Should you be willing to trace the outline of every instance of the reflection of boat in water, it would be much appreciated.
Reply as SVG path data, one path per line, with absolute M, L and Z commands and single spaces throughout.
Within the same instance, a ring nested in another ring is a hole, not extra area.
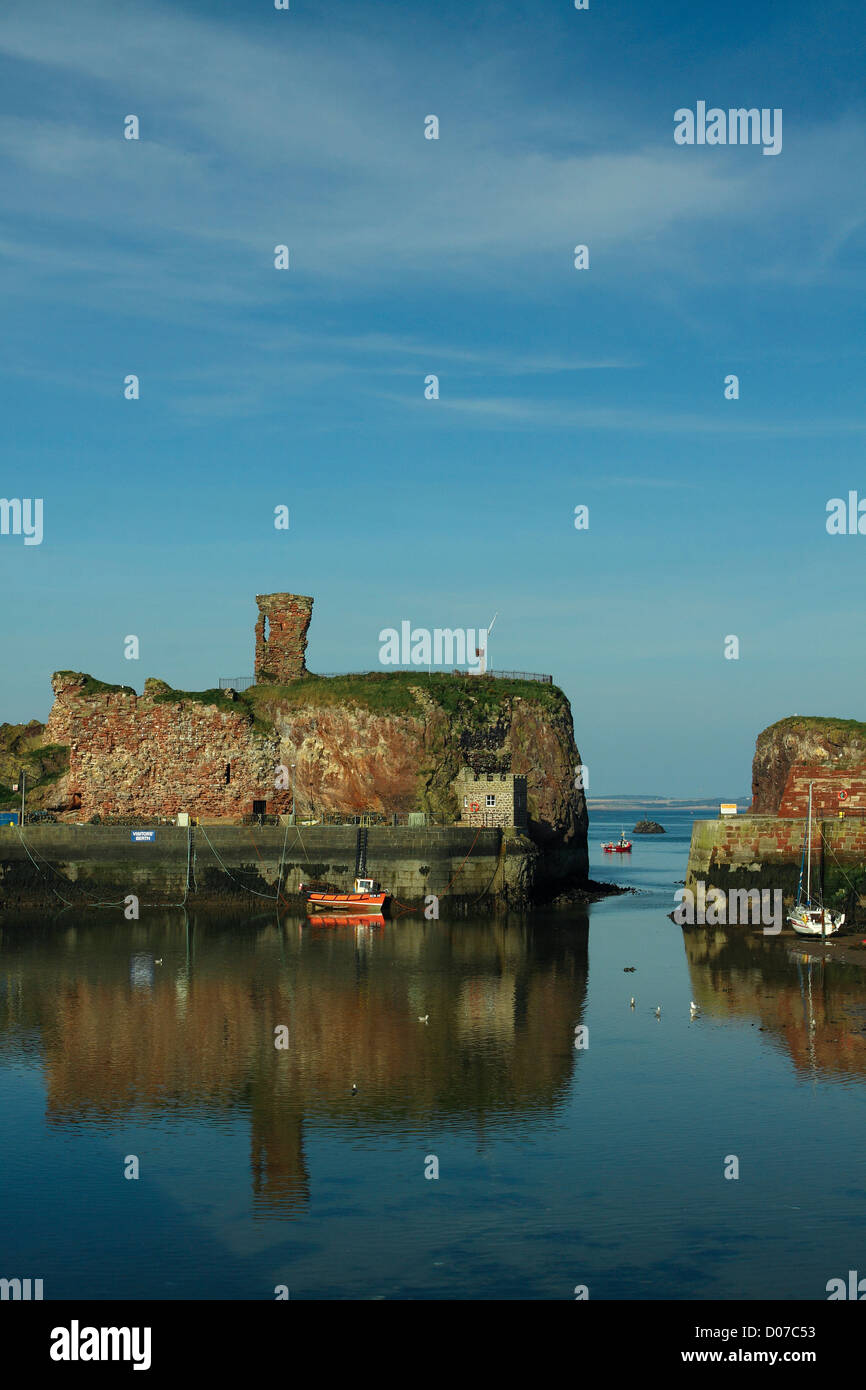
M 795 932 L 804 936 L 825 937 L 838 931 L 845 920 L 845 914 L 832 912 L 825 908 L 819 897 L 813 900 L 811 890 L 812 783 L 810 781 L 806 831 L 804 836 L 803 855 L 798 885 L 797 902 L 788 918 L 789 923 Z M 806 893 L 803 897 L 803 878 L 804 864 L 806 868 Z
M 433 1115 L 444 1134 L 478 1135 L 481 1142 L 497 1146 L 544 1123 L 556 1124 L 566 1090 L 586 1063 L 586 1052 L 561 1046 L 585 1020 L 589 908 L 576 903 L 573 929 L 551 932 L 526 916 L 472 916 L 439 925 L 419 913 L 401 915 L 398 932 L 379 914 L 322 914 L 308 919 L 297 897 L 294 911 L 280 912 L 280 927 L 266 898 L 236 918 L 207 910 L 154 912 L 140 946 L 131 947 L 128 930 L 98 922 L 88 909 L 73 909 L 65 920 L 8 913 L 2 924 L 2 967 L 19 981 L 12 993 L 0 977 L 0 1052 L 11 1067 L 38 1045 L 45 1059 L 44 1100 L 33 1111 L 34 1126 L 50 1125 L 52 1136 L 98 1134 L 109 1116 L 159 1132 L 166 1122 L 208 1126 L 208 1115 L 221 1114 L 247 1138 L 250 1215 L 264 1234 L 263 1219 L 295 1222 L 309 1213 L 323 1164 L 316 1129 L 323 1122 L 337 1144 L 350 1143 L 359 1118 L 349 1108 L 348 1092 L 354 1079 L 368 1124 L 404 1143 L 407 1110 Z M 262 1082 L 262 1013 L 288 1024 L 296 1063 L 289 1090 Z M 166 964 L 154 971 L 153 995 L 136 1010 L 141 1025 L 130 1029 L 130 951 L 146 949 Z M 117 1039 L 93 1068 L 94 1038 Z M 334 1279 L 326 1257 L 316 1278 L 324 1288 Z M 314 878 L 313 872 L 296 868 L 289 887 Z M 464 999 L 468 981 L 478 998 L 471 1017 Z M 243 948 L 238 948 L 235 923 L 243 921 Z M 238 1162 L 235 1191 L 240 1193 L 244 1163 Z M 364 1282 L 338 1292 L 366 1293 Z M 159 1293 L 158 1274 L 144 1291 Z
M 621 830 L 621 834 L 619 842 L 609 842 L 602 845 L 603 851 L 607 853 L 623 853 L 630 852 L 632 848 L 632 842 L 626 839 L 624 830 Z
M 385 927 L 385 919 L 383 915 L 370 913 L 371 914 L 353 915 L 348 913 L 335 915 L 329 915 L 319 912 L 310 912 L 308 918 L 308 924 L 317 927 L 361 927 Z
M 371 878 L 355 878 L 355 891 L 350 893 L 341 893 L 329 885 L 299 884 L 299 892 L 305 903 L 309 912 L 319 912 L 354 915 L 383 914 L 389 895 L 381 890 L 381 885 Z
M 806 1040 L 810 1071 L 814 1078 L 817 1063 L 816 1050 L 816 1037 L 817 1023 L 814 1010 L 812 985 L 813 971 L 813 957 L 801 952 L 797 957 L 797 968 L 801 997 L 803 999 L 806 1029 Z M 824 983 L 824 961 L 820 960 L 822 988 Z M 806 986 L 804 990 L 804 967 L 806 975 Z

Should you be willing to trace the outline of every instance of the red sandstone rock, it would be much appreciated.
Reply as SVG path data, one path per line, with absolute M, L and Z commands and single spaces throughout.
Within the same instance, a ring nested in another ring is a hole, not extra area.
M 276 787 L 278 768 L 293 769 L 298 812 L 378 810 L 384 813 L 426 809 L 434 823 L 453 823 L 460 815 L 452 784 L 466 758 L 460 733 L 478 728 L 472 681 L 466 679 L 466 713 L 444 710 L 420 687 L 414 690 L 418 711 L 405 714 L 375 711 L 349 701 L 339 704 L 288 701 L 276 689 L 264 700 L 209 703 L 149 679 L 142 695 L 115 687 L 96 688 L 88 677 L 63 674 L 53 680 L 56 698 L 44 735 L 45 741 L 69 746 L 69 768 L 54 802 L 70 809 L 79 803 L 81 815 L 172 815 L 181 809 L 205 817 L 233 817 L 251 813 L 253 800 L 265 800 L 272 814 L 291 810 L 291 779 L 283 773 Z M 579 763 L 567 701 L 557 713 L 518 696 L 506 696 L 495 710 L 495 728 L 502 755 L 509 755 L 513 772 L 526 775 L 532 838 L 567 855 L 580 852 L 585 842 L 586 812 L 583 793 L 573 790 L 574 769 Z
M 255 674 L 257 683 L 287 684 L 306 674 L 305 656 L 307 633 L 311 619 L 313 601 L 312 597 L 283 593 L 256 596 L 259 614 L 255 629 Z
M 753 764 L 753 788 L 752 813 L 804 818 L 808 802 L 808 782 L 814 781 L 813 808 L 816 815 L 836 815 L 839 809 L 863 814 L 866 810 L 866 726 L 849 721 L 794 717 L 768 727 L 758 736 Z M 850 796 L 840 802 L 839 791 L 849 790 Z
M 78 801 L 84 819 L 96 814 L 172 815 L 189 810 L 198 815 L 235 816 L 251 813 L 253 800 L 266 800 L 273 811 L 290 809 L 291 792 L 274 790 L 279 738 L 254 729 L 252 713 L 244 706 L 230 712 L 195 699 L 158 700 L 164 682 L 149 682 L 143 695 L 112 688 L 88 692 L 85 677 L 70 678 L 70 673 L 60 673 L 52 679 L 56 698 L 45 731 L 46 742 L 69 745 L 69 767 L 57 801 L 71 808 Z
M 40 741 L 69 749 L 69 770 L 51 786 L 52 807 L 79 812 L 81 817 L 127 814 L 146 817 L 186 811 L 203 818 L 234 818 L 252 812 L 253 801 L 264 801 L 272 814 L 289 811 L 294 780 L 298 813 L 425 810 L 434 824 L 454 823 L 460 814 L 453 783 L 474 749 L 484 749 L 526 778 L 530 836 L 545 848 L 545 874 L 551 878 L 586 872 L 586 803 L 573 778 L 580 761 L 567 699 L 549 687 L 543 698 L 503 692 L 496 701 L 481 700 L 475 678 L 455 676 L 445 710 L 422 681 L 409 687 L 412 704 L 403 714 L 369 707 L 362 692 L 334 703 L 325 684 L 312 681 L 292 698 L 280 689 L 306 674 L 304 655 L 313 600 L 302 595 L 260 595 L 256 640 L 257 688 L 245 695 L 210 690 L 198 694 L 179 692 L 151 676 L 140 697 L 129 687 L 107 685 L 79 672 L 57 672 L 52 681 L 56 700 Z

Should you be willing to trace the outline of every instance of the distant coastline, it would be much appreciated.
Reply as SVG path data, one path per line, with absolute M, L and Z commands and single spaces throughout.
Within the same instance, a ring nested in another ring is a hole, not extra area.
M 742 812 L 749 806 L 751 799 L 750 793 L 739 797 L 728 797 L 681 799 L 652 796 L 586 797 L 588 811 L 602 811 L 606 810 L 627 812 L 649 808 L 662 810 L 683 811 L 712 809 L 716 814 L 721 801 L 734 801 Z

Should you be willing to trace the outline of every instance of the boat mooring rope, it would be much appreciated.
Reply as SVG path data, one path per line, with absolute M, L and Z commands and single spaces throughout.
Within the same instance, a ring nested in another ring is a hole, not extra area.
M 48 885 L 51 890 L 66 907 L 91 907 L 95 908 L 116 907 L 127 907 L 127 901 L 87 900 L 87 895 L 82 892 L 84 899 L 69 901 L 49 883 Z M 189 892 L 190 844 L 190 832 L 188 827 L 188 850 L 186 884 L 183 900 L 178 903 L 141 903 L 138 905 L 150 908 L 173 908 L 186 906 Z M 70 887 L 77 887 L 74 881 L 65 876 L 60 870 L 37 851 L 34 851 L 42 861 L 61 881 Z M 27 855 L 31 862 L 43 878 L 47 878 L 39 863 L 33 856 L 20 827 L 16 826 L 16 830 Z
M 471 854 L 480 833 L 482 827 L 478 827 L 471 846 L 458 868 L 454 873 L 445 888 L 441 893 L 435 896 L 441 897 L 445 896 L 456 878 L 462 870 Z M 405 905 L 401 903 L 392 895 L 392 901 L 396 903 L 402 909 L 401 916 L 403 912 L 417 912 L 417 908 Z M 498 871 L 498 862 L 493 875 Z
M 200 829 L 203 835 L 205 840 L 224 873 L 244 891 L 253 895 L 270 900 L 274 900 L 279 894 L 279 886 L 276 895 L 269 893 L 262 893 L 243 884 L 235 877 L 223 862 L 215 848 L 210 841 L 203 826 L 199 824 L 198 829 Z

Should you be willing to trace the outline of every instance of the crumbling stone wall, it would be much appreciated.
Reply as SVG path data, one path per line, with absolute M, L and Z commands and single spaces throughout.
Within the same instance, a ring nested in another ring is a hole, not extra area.
M 52 677 L 55 700 L 46 729 L 46 739 L 69 747 L 69 769 L 62 789 L 61 806 L 79 811 L 85 820 L 94 814 L 173 815 L 184 810 L 200 816 L 238 816 L 251 814 L 253 800 L 265 800 L 269 813 L 290 810 L 291 792 L 275 789 L 280 739 L 254 729 L 251 713 L 244 705 L 228 710 L 194 699 L 163 701 L 156 698 L 168 689 L 163 682 L 149 679 L 141 696 L 123 689 L 92 692 L 86 676 L 67 672 Z
M 255 628 L 255 677 L 258 684 L 272 683 L 281 684 L 289 683 L 306 674 L 305 656 L 307 633 L 311 619 L 313 601 L 311 597 L 286 593 L 257 596 L 259 615 Z

